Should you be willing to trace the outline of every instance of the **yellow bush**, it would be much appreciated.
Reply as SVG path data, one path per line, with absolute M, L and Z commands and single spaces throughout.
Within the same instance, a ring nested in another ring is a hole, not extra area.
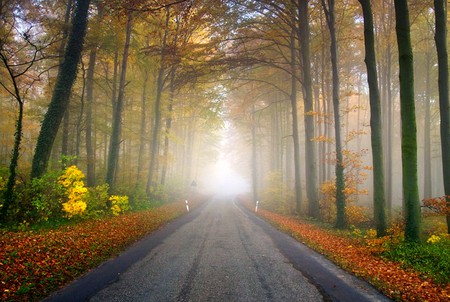
M 58 181 L 66 190 L 66 196 L 67 200 L 62 204 L 63 210 L 69 218 L 77 215 L 81 215 L 86 211 L 87 205 L 85 200 L 87 191 L 88 191 L 84 184 L 83 180 L 85 176 L 76 166 L 69 166 L 64 172 L 64 174 L 59 177 Z
M 112 195 L 109 199 L 109 200 L 111 203 L 111 210 L 113 214 L 113 215 L 117 216 L 129 210 L 129 203 L 128 196 L 124 196 Z

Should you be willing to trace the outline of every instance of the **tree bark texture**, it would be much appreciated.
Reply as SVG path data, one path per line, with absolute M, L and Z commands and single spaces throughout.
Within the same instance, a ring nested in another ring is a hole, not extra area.
M 435 39 L 438 58 L 438 83 L 439 95 L 440 115 L 441 123 L 440 127 L 441 141 L 442 161 L 444 184 L 444 190 L 447 197 L 447 225 L 449 235 L 450 233 L 450 115 L 449 92 L 448 54 L 447 47 L 447 1 L 441 0 L 434 0 L 436 24 Z
M 402 132 L 402 144 L 401 142 L 402 158 L 403 192 L 405 207 L 405 218 L 406 222 L 405 231 L 405 239 L 408 241 L 418 241 L 420 236 L 420 224 L 421 216 L 418 187 L 417 164 L 417 135 L 415 111 L 414 79 L 413 58 L 410 35 L 410 31 L 409 12 L 407 0 L 395 0 L 396 30 L 399 56 L 400 80 L 400 93 Z
M 373 190 L 374 218 L 378 237 L 385 236 L 387 227 L 386 207 L 384 181 L 383 147 L 382 140 L 382 125 L 380 93 L 378 87 L 376 60 L 373 18 L 370 0 L 359 0 L 362 7 L 364 19 L 365 56 L 369 89 L 370 108 L 371 116 L 370 120 L 373 168 Z

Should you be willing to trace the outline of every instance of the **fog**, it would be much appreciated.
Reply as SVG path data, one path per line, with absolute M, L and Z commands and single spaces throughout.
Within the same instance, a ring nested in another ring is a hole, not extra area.
M 204 169 L 202 174 L 199 178 L 199 190 L 204 193 L 209 194 L 222 196 L 231 195 L 236 195 L 246 193 L 250 191 L 250 185 L 249 181 L 233 169 L 230 161 L 225 158 L 221 158 L 216 162 L 209 165 Z

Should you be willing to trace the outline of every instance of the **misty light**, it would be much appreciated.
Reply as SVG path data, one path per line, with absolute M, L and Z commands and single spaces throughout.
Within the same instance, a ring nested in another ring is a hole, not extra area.
M 250 191 L 250 186 L 248 181 L 243 177 L 233 170 L 228 161 L 224 159 L 221 159 L 215 163 L 211 165 L 203 177 L 204 181 L 208 188 L 208 193 L 224 196 L 225 195 L 236 195 L 245 193 Z

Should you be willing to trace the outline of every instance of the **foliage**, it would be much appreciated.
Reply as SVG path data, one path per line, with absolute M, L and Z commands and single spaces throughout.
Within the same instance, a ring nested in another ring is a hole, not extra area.
M 0 252 L 1 265 L 0 276 L 0 301 L 36 301 L 46 297 L 53 291 L 73 280 L 88 270 L 121 251 L 129 245 L 150 232 L 157 229 L 169 221 L 185 213 L 184 202 L 178 202 L 165 205 L 156 209 L 99 219 L 85 220 L 81 223 L 49 230 L 15 232 L 5 231 L 0 231 L 0 241 L 2 245 Z M 191 201 L 191 207 L 195 207 L 198 203 Z
M 34 178 L 26 185 L 17 189 L 18 199 L 17 197 L 18 203 L 13 215 L 17 221 L 21 221 L 25 220 L 31 222 L 36 222 L 45 221 L 62 216 L 62 208 L 61 203 L 66 191 L 62 184 L 58 182 L 58 178 L 62 175 L 60 171 L 52 171 L 46 173 L 40 178 Z M 31 207 L 27 207 L 27 203 L 31 205 Z
M 326 230 L 314 225 L 303 222 L 298 219 L 277 214 L 261 209 L 258 214 L 273 223 L 282 230 L 291 234 L 300 241 L 305 243 L 317 251 L 325 255 L 345 269 L 367 280 L 388 296 L 399 301 L 448 301 L 448 294 L 450 291 L 450 284 L 441 283 L 441 284 L 427 276 L 419 274 L 413 270 L 404 268 L 402 264 L 377 256 L 370 247 L 362 242 L 329 230 Z M 390 235 L 382 238 L 388 246 L 391 237 L 396 242 L 403 239 L 403 225 L 398 225 L 389 230 Z M 441 256 L 447 255 L 447 258 L 442 259 L 448 260 L 447 252 L 441 252 Z M 373 237 L 371 240 L 381 240 Z M 370 236 L 375 236 L 372 231 Z
M 355 204 L 359 195 L 367 195 L 368 193 L 367 189 L 361 189 L 360 187 L 368 177 L 366 171 L 373 169 L 369 166 L 364 166 L 362 159 L 367 152 L 367 150 L 363 150 L 356 152 L 346 149 L 342 150 L 343 158 L 345 184 L 344 195 L 345 193 L 346 207 L 346 221 L 351 225 L 358 225 L 366 223 L 370 220 L 367 213 L 368 211 L 366 207 Z M 322 198 L 320 202 L 321 214 L 322 218 L 325 222 L 332 223 L 336 222 L 336 181 L 325 181 L 321 186 Z
M 114 216 L 117 216 L 126 212 L 129 210 L 129 205 L 128 196 L 124 196 L 112 195 L 109 199 L 109 200 L 111 204 L 111 210 Z
M 447 198 L 450 198 L 450 196 L 441 196 L 443 197 L 431 198 L 423 200 L 423 207 L 427 208 L 433 212 L 438 215 L 446 215 L 450 214 L 450 206 L 448 205 Z
M 103 215 L 107 211 L 108 193 L 109 186 L 107 184 L 103 184 L 95 187 L 89 188 L 86 194 L 85 198 L 87 205 L 86 214 L 89 216 L 93 216 L 95 217 Z
M 390 260 L 401 263 L 404 268 L 412 267 L 417 271 L 424 274 L 426 276 L 432 277 L 436 282 L 444 284 L 450 283 L 450 262 L 448 261 L 450 258 L 450 238 L 445 235 L 431 235 L 425 243 L 418 243 L 400 242 L 402 243 L 392 245 L 387 251 L 383 253 L 383 256 Z
M 81 215 L 86 211 L 87 205 L 85 200 L 86 194 L 88 191 L 84 184 L 84 174 L 77 167 L 73 165 L 65 169 L 64 173 L 58 179 L 58 183 L 62 185 L 66 190 L 64 202 L 62 204 L 63 210 L 66 214 L 69 219 L 74 216 Z
M 274 171 L 269 173 L 266 177 L 266 185 L 263 192 L 263 201 L 260 203 L 263 207 L 269 210 L 284 214 L 293 213 L 293 206 L 290 200 L 292 200 L 290 194 L 292 194 L 289 190 L 286 184 L 283 180 L 282 173 L 278 171 Z

